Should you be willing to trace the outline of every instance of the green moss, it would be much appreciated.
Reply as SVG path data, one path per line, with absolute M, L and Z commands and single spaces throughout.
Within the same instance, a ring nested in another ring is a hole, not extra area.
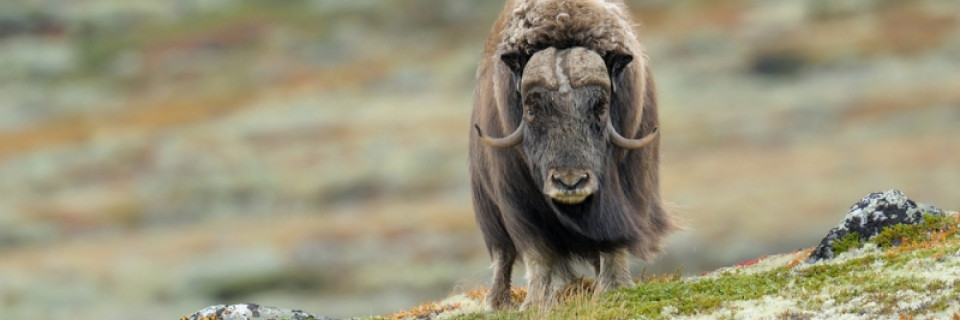
M 842 253 L 846 252 L 852 249 L 860 247 L 862 244 L 859 233 L 855 232 L 850 232 L 845 235 L 841 238 L 835 241 L 830 245 L 834 255 L 838 255 Z
M 918 224 L 900 224 L 886 227 L 869 241 L 876 244 L 879 248 L 889 248 L 899 246 L 906 240 L 906 242 L 916 242 L 929 241 L 933 232 L 941 232 L 956 227 L 957 223 L 956 218 L 942 215 L 928 214 L 923 215 L 924 219 L 923 222 Z M 857 232 L 850 232 L 845 235 L 831 244 L 831 248 L 836 256 L 852 249 L 861 247 L 865 242 Z
M 611 295 L 611 299 L 605 301 L 604 306 L 626 306 L 630 314 L 638 316 L 655 317 L 659 315 L 664 307 L 670 306 L 676 308 L 679 314 L 688 314 L 712 310 L 720 306 L 723 302 L 758 298 L 765 295 L 774 294 L 785 287 L 787 283 L 787 268 L 779 268 L 773 271 L 753 274 L 730 274 L 715 278 L 708 278 L 693 282 L 679 281 L 654 285 L 642 285 L 632 290 L 626 291 Z
M 904 224 L 900 224 L 887 227 L 870 240 L 882 248 L 888 248 L 898 246 L 905 241 L 908 242 L 918 242 L 929 241 L 933 232 L 941 232 L 952 228 L 956 228 L 957 222 L 955 217 L 941 215 L 927 214 L 923 214 L 923 223 L 910 225 Z
M 896 225 L 887 227 L 871 240 L 882 248 L 888 248 L 898 246 L 906 239 L 908 241 L 919 237 L 917 225 Z
M 678 314 L 690 314 L 712 311 L 729 301 L 756 299 L 766 295 L 777 294 L 786 289 L 789 281 L 789 269 L 782 267 L 770 271 L 752 274 L 728 273 L 715 278 L 702 278 L 696 281 L 678 280 L 641 284 L 634 288 L 621 290 L 603 295 L 596 301 L 586 297 L 566 302 L 542 314 L 535 311 L 521 312 L 504 312 L 485 317 L 477 315 L 465 315 L 456 319 L 554 319 L 584 318 L 597 319 L 613 319 L 645 317 L 650 318 L 659 318 L 663 309 L 667 307 L 676 308 Z

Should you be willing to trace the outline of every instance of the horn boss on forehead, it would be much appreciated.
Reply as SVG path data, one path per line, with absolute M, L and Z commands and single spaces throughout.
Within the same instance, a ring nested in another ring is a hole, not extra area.
M 571 85 L 575 88 L 584 87 L 590 85 L 595 85 L 600 86 L 606 89 L 608 93 L 610 92 L 611 82 L 607 68 L 603 59 L 599 54 L 581 47 L 570 49 L 566 58 L 563 62 L 567 69 Z
M 603 86 L 609 93 L 611 85 L 609 75 L 603 58 L 595 52 L 579 47 L 560 51 L 552 47 L 539 51 L 531 56 L 523 70 L 520 89 L 522 95 L 536 87 L 554 91 L 564 91 L 574 88 L 579 88 L 590 85 Z

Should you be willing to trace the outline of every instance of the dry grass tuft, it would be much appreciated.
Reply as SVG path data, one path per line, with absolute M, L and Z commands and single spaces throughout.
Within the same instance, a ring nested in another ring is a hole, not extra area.
M 807 249 L 798 251 L 798 255 L 792 260 L 788 263 L 786 267 L 791 270 L 793 267 L 806 260 L 813 251 L 812 247 L 811 249 Z
M 648 274 L 648 270 L 645 266 L 641 271 L 638 279 L 635 279 L 635 283 L 639 284 L 648 283 L 665 283 L 677 281 L 683 278 L 684 273 L 682 269 L 677 269 L 674 273 L 660 274 Z
M 392 319 L 423 318 L 429 318 L 440 314 L 458 309 L 462 306 L 458 303 L 442 305 L 435 302 L 428 302 L 408 310 L 401 311 L 387 316 L 387 318 Z
M 924 250 L 942 247 L 947 240 L 947 238 L 957 233 L 960 222 L 960 218 L 956 217 L 953 217 L 945 229 L 939 230 L 932 230 L 926 238 L 919 240 L 915 239 L 911 240 L 906 237 L 902 238 L 901 245 L 893 247 L 886 252 L 888 256 L 916 250 Z M 943 252 L 937 252 L 932 255 L 933 258 L 938 258 L 943 255 Z

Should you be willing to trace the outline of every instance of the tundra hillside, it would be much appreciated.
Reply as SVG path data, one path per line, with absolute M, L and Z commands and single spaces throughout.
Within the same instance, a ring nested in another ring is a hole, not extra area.
M 593 286 L 595 279 L 586 279 L 568 286 L 554 307 L 529 310 L 495 312 L 485 311 L 483 297 L 487 288 L 470 289 L 441 301 L 426 303 L 412 309 L 370 319 L 718 319 L 960 319 L 960 249 L 957 232 L 960 225 L 957 213 L 913 201 L 900 191 L 893 189 L 869 194 L 852 205 L 837 225 L 831 229 L 817 246 L 784 254 L 759 257 L 697 276 L 684 278 L 680 273 L 659 276 L 643 274 L 636 280 L 637 286 L 599 294 Z M 214 305 L 184 317 L 183 320 L 284 319 L 331 319 L 296 310 L 280 309 L 253 304 Z M 510 298 L 518 303 L 533 293 L 535 286 L 512 288 Z
M 960 319 L 960 239 L 957 235 L 958 220 L 955 211 L 942 216 L 926 214 L 922 223 L 910 225 L 902 224 L 882 230 L 871 240 L 834 243 L 835 248 L 844 250 L 834 258 L 816 263 L 804 263 L 812 250 L 799 250 L 795 252 L 759 257 L 697 276 L 684 278 L 679 275 L 643 276 L 636 288 L 626 288 L 597 297 L 570 295 L 555 308 L 537 311 L 489 313 L 481 313 L 479 292 L 472 291 L 387 316 L 394 319 L 696 319 Z M 519 288 L 518 297 L 525 293 Z
M 209 305 L 248 301 L 274 306 L 294 306 L 333 317 L 385 314 L 488 283 L 490 265 L 470 208 L 466 147 L 475 72 L 486 34 L 502 3 L 497 1 L 397 0 L 369 1 L 173 1 L 65 0 L 25 1 L 1 0 L 0 21 L 0 306 L 4 319 L 120 319 L 137 309 L 144 319 L 168 319 Z M 666 239 L 666 255 L 646 268 L 653 274 L 671 273 L 680 266 L 692 276 L 755 257 L 809 247 L 837 222 L 835 217 L 865 192 L 898 187 L 915 200 L 954 210 L 960 207 L 960 127 L 960 3 L 953 1 L 803 1 L 628 1 L 657 79 L 662 140 L 661 194 L 671 212 L 685 220 L 689 230 Z

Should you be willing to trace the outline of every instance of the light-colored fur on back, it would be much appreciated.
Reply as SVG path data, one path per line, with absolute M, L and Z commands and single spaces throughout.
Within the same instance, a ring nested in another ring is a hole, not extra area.
M 530 53 L 534 50 L 542 49 L 544 45 L 560 43 L 575 43 L 593 50 L 602 56 L 614 51 L 629 52 L 642 52 L 634 30 L 635 25 L 631 20 L 625 7 L 621 1 L 593 0 L 516 0 L 517 4 L 502 31 L 502 38 L 498 48 L 500 52 L 523 51 Z

